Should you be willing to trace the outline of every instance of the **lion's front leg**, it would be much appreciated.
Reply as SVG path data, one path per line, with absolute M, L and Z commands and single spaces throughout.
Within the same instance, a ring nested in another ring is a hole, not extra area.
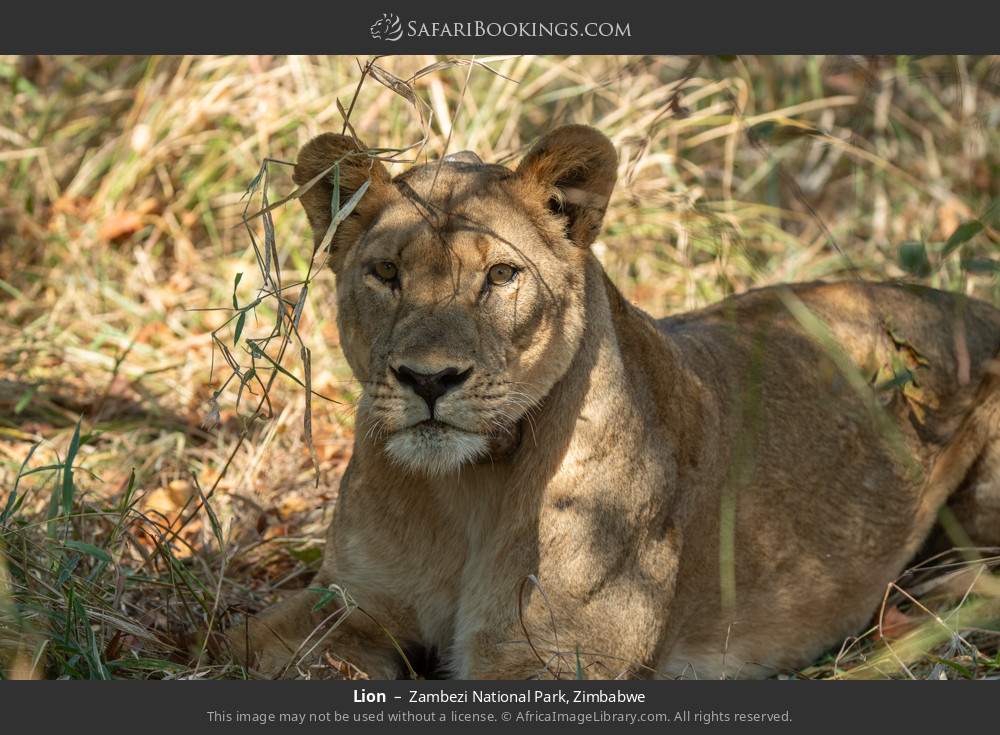
M 315 589 L 323 586 L 323 579 L 316 579 L 307 590 L 298 591 L 279 603 L 230 630 L 227 635 L 234 657 L 253 671 L 274 678 L 294 677 L 321 654 L 328 651 L 337 658 L 349 662 L 373 679 L 393 679 L 403 674 L 401 661 L 390 633 L 381 627 L 363 610 L 346 603 L 333 587 L 328 597 Z
M 228 634 L 235 654 L 251 668 L 271 676 L 292 676 L 324 651 L 357 667 L 371 678 L 394 678 L 410 674 L 399 652 L 413 645 L 432 647 L 447 641 L 448 612 L 463 555 L 460 543 L 427 506 L 425 493 L 406 475 L 384 475 L 363 446 L 357 448 L 341 484 L 336 511 L 328 531 L 322 567 L 307 590 L 296 593 Z
M 522 680 L 627 679 L 648 677 L 652 672 L 650 665 L 656 634 L 651 630 L 647 644 L 633 647 L 616 638 L 610 630 L 605 635 L 599 630 L 578 630 L 568 626 L 559 631 L 558 637 L 551 634 L 537 634 L 530 632 L 526 637 L 520 625 L 515 625 L 500 636 L 488 631 L 480 632 L 467 642 L 456 668 L 457 677 L 463 679 L 508 680 Z
M 506 599 L 495 599 L 488 607 L 492 614 L 474 626 L 466 619 L 464 627 L 468 632 L 457 640 L 454 667 L 458 678 L 515 680 L 532 679 L 617 679 L 646 678 L 654 674 L 653 666 L 670 610 L 671 584 L 655 590 L 634 583 L 635 576 L 627 574 L 608 580 L 608 586 L 589 597 L 569 593 L 559 577 L 526 578 Z
M 654 503 L 634 503 L 645 514 L 629 517 L 620 508 L 601 509 L 593 498 L 607 497 L 579 482 L 566 482 L 550 492 L 563 502 L 544 504 L 538 523 L 525 523 L 517 532 L 488 535 L 463 575 L 460 603 L 456 622 L 455 671 L 460 678 L 515 679 L 537 678 L 550 679 L 620 679 L 652 676 L 672 612 L 682 543 L 681 530 L 662 521 L 673 517 L 667 509 L 656 515 Z M 622 535 L 623 528 L 628 538 L 644 538 L 643 548 L 635 551 L 614 535 Z M 605 523 L 609 517 L 617 525 L 610 530 L 594 522 L 595 515 Z M 639 532 L 652 520 L 656 521 L 652 532 Z

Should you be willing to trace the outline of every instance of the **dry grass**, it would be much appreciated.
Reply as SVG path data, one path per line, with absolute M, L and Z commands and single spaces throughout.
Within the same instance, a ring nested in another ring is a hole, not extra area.
M 354 384 L 338 349 L 329 272 L 314 273 L 298 327 L 311 352 L 311 388 L 338 403 L 313 398 L 311 424 L 316 466 L 302 428 L 307 404 L 301 386 L 262 364 L 257 376 L 271 385 L 267 418 L 251 419 L 262 395 L 257 379 L 234 380 L 212 332 L 245 367 L 251 359 L 233 346 L 235 310 L 253 302 L 263 285 L 249 235 L 241 224 L 244 192 L 266 158 L 293 161 L 298 148 L 317 132 L 340 128 L 362 77 L 358 60 L 345 57 L 0 58 L 0 547 L 0 645 L 3 674 L 55 677 L 213 677 L 245 675 L 236 666 L 213 663 L 214 637 L 236 612 L 260 609 L 284 589 L 305 585 L 320 556 L 324 516 L 351 451 Z M 625 294 L 656 314 L 687 310 L 760 284 L 825 277 L 904 277 L 1000 303 L 997 256 L 1000 147 L 1000 62 L 995 58 L 826 58 L 516 57 L 464 63 L 424 57 L 381 58 L 360 89 L 349 122 L 367 144 L 399 151 L 397 160 L 434 159 L 446 150 L 475 149 L 485 161 L 515 161 L 537 135 L 562 122 L 590 122 L 611 136 L 622 155 L 621 178 L 597 252 Z M 942 572 L 978 568 L 961 556 L 935 561 L 936 571 L 906 576 L 887 598 L 886 614 L 925 614 L 900 589 L 920 588 L 922 595 L 960 586 L 962 611 L 939 613 L 895 646 L 884 622 L 798 676 L 996 676 L 1000 662 L 988 572 L 956 581 Z M 298 300 L 309 269 L 309 236 L 297 205 L 273 210 L 285 308 L 272 296 L 246 312 L 241 337 L 266 338 Z M 293 190 L 287 166 L 268 166 L 271 201 Z M 282 365 L 298 377 L 306 375 L 294 339 Z M 351 673 L 330 658 L 309 675 Z M 266 241 L 264 217 L 252 223 L 258 246 Z M 213 408 L 219 390 L 217 427 L 201 428 Z

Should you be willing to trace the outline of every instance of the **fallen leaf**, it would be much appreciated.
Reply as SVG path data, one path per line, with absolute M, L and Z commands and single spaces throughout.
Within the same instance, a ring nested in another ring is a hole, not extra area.
M 193 487 L 187 480 L 173 480 L 166 485 L 155 489 L 144 496 L 141 501 L 140 508 L 149 511 L 155 511 L 170 519 L 174 519 L 178 512 L 193 494 Z
M 874 640 L 898 640 L 921 625 L 920 620 L 901 611 L 895 605 L 887 608 L 880 622 L 879 630 L 875 631 Z
M 144 226 L 142 215 L 134 211 L 125 211 L 111 216 L 102 223 L 98 233 L 99 238 L 107 242 L 114 242 L 119 241 L 139 231 Z

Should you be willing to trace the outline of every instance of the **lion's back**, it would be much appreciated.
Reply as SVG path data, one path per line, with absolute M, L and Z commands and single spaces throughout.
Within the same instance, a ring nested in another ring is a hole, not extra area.
M 759 374 L 759 382 L 774 392 L 804 376 L 816 387 L 819 401 L 850 386 L 853 392 L 871 396 L 902 423 L 917 425 L 921 442 L 946 442 L 956 416 L 965 411 L 987 364 L 1000 350 L 1000 311 L 986 302 L 929 288 L 903 283 L 854 282 L 814 282 L 756 289 L 701 310 L 657 320 L 657 326 L 672 339 L 694 370 L 734 372 L 725 368 L 738 365 L 751 376 Z

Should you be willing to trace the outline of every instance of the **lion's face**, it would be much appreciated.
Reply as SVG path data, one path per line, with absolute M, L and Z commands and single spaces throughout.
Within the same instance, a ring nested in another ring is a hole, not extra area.
M 570 155 L 574 170 L 547 181 L 555 153 L 539 145 L 516 172 L 463 158 L 417 167 L 391 182 L 378 162 L 351 156 L 361 166 L 345 177 L 345 161 L 341 161 L 341 189 L 349 190 L 370 179 L 369 189 L 354 213 L 338 229 L 332 262 L 337 273 L 338 322 L 345 354 L 362 387 L 357 430 L 373 441 L 383 441 L 388 458 L 415 472 L 444 475 L 478 459 L 499 458 L 519 442 L 521 421 L 539 404 L 567 369 L 576 352 L 584 327 L 584 263 L 614 180 L 614 151 L 604 137 L 588 129 L 573 127 L 564 136 L 598 137 L 600 161 L 585 163 Z M 339 136 L 322 136 L 301 152 L 295 179 L 303 183 L 344 154 L 330 150 L 316 151 L 317 142 L 342 143 Z M 325 235 L 331 190 L 304 201 L 318 239 Z M 592 172 L 600 167 L 605 175 L 595 188 Z
M 548 239 L 508 187 L 495 180 L 498 173 L 460 164 L 446 164 L 434 184 L 434 163 L 406 178 L 415 195 L 401 196 L 385 206 L 346 258 L 338 278 L 338 318 L 346 355 L 364 389 L 358 415 L 368 424 L 358 429 L 385 436 L 388 455 L 406 467 L 442 473 L 487 454 L 491 445 L 515 437 L 519 420 L 546 395 L 573 355 L 581 332 L 581 249 L 563 241 Z

